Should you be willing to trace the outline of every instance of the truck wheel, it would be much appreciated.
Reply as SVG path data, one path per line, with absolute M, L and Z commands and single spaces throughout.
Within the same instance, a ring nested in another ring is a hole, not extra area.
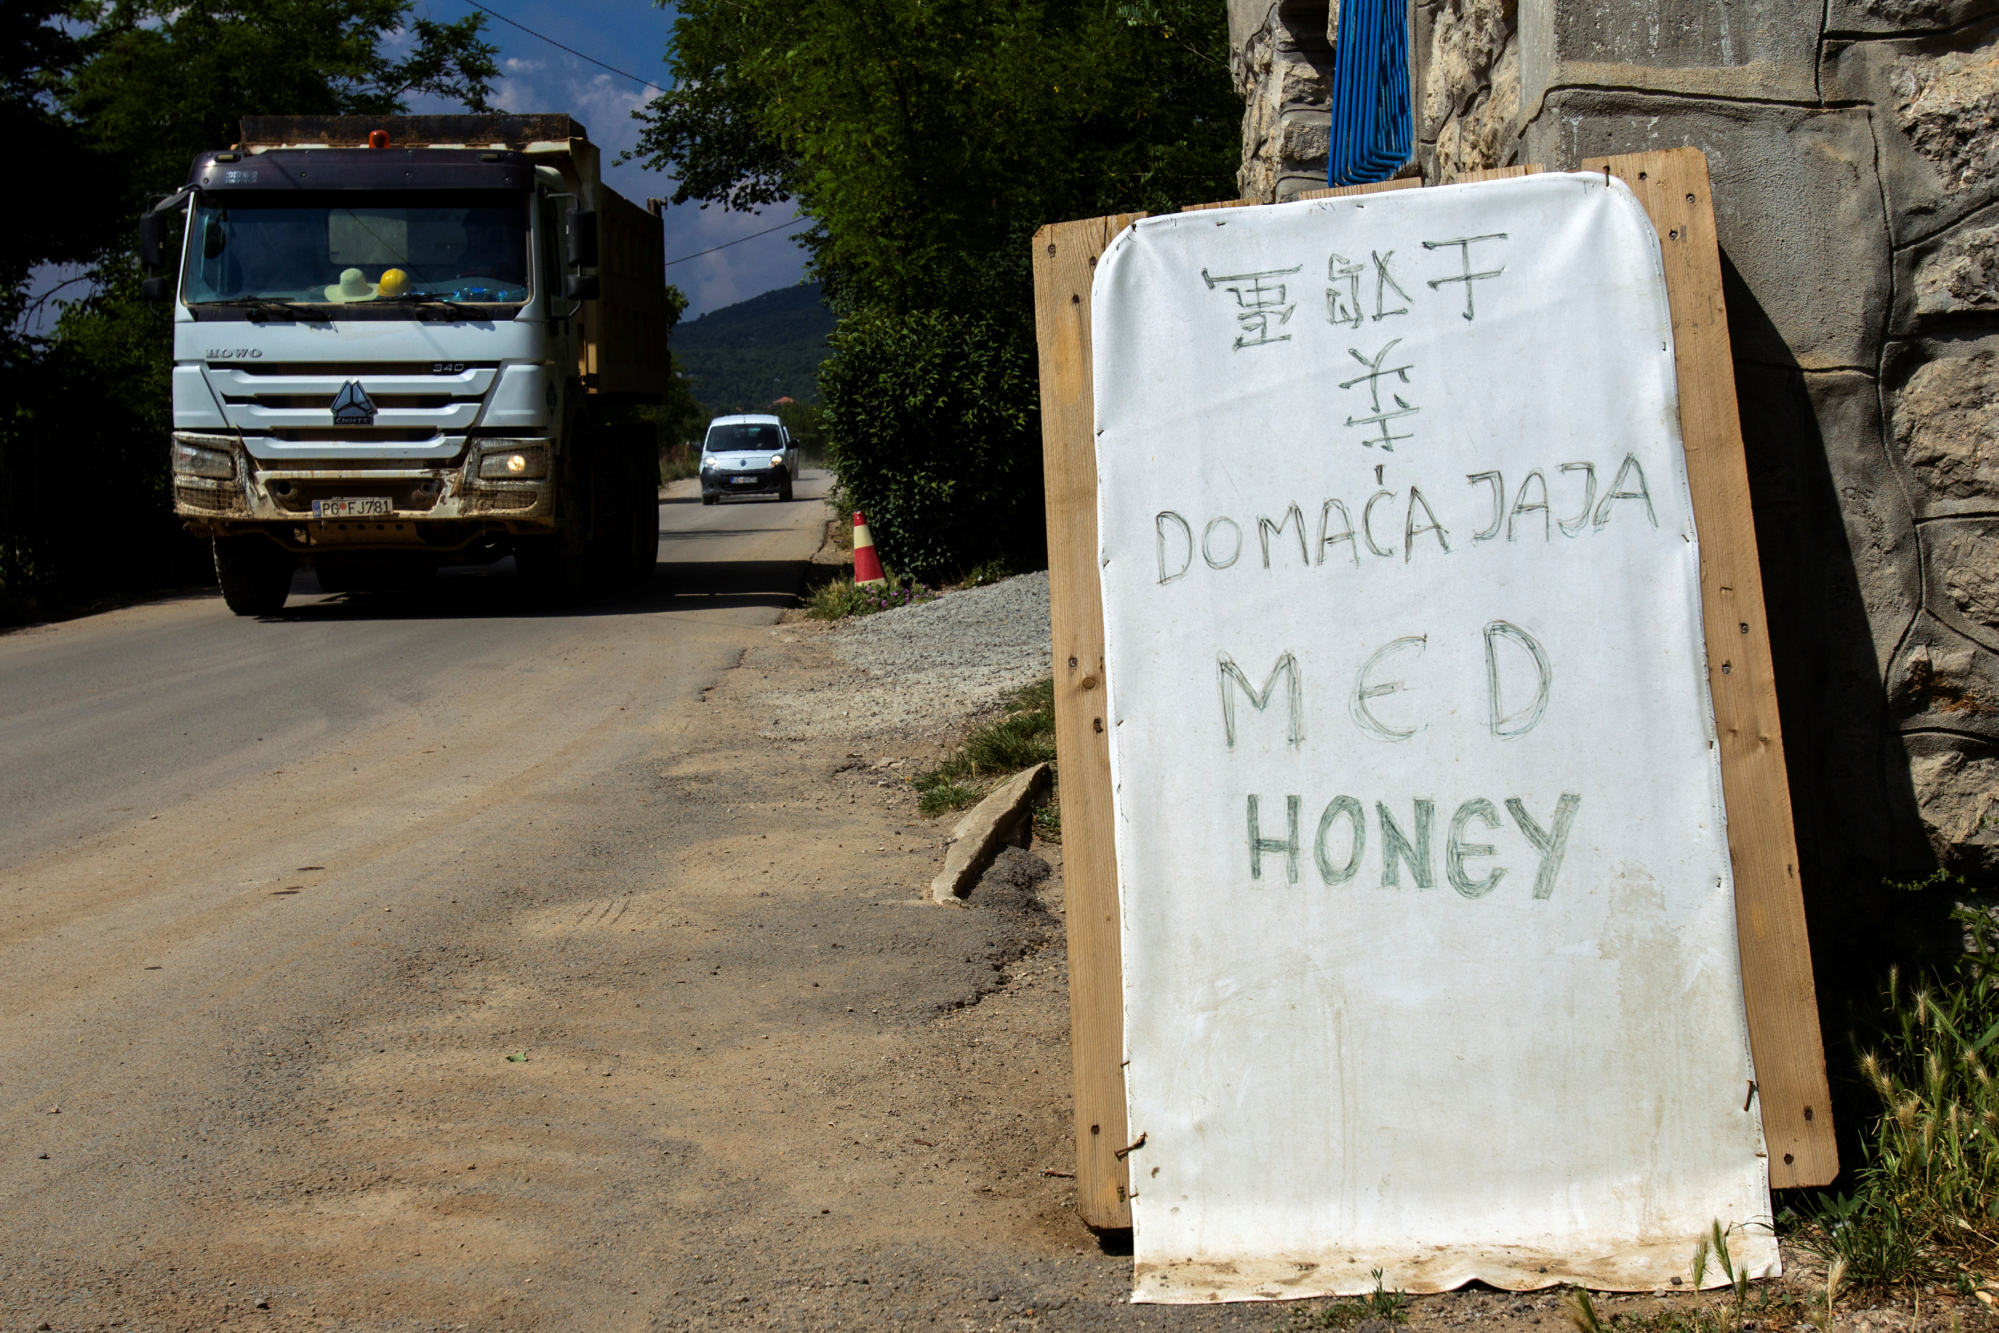
M 514 549 L 517 571 L 530 598 L 546 605 L 567 605 L 580 599 L 587 588 L 589 570 L 588 547 L 572 525 L 552 536 L 515 539 Z
M 715 493 L 702 493 L 701 502 L 705 506 L 712 506 L 717 504 L 719 499 L 719 495 Z
M 259 535 L 230 536 L 212 539 L 213 561 L 225 603 L 231 611 L 240 616 L 261 616 L 273 614 L 282 609 L 289 594 L 294 564 L 293 556 L 274 543 Z
M 788 474 L 781 481 L 778 496 L 779 502 L 789 502 L 793 500 L 793 483 Z
M 659 511 L 656 485 L 650 489 L 642 485 L 634 492 L 634 508 L 629 569 L 632 580 L 636 585 L 644 586 L 652 580 L 657 562 L 660 536 Z

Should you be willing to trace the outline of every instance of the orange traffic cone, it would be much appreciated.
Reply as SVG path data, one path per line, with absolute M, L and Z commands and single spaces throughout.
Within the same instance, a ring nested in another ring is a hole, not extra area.
M 881 586 L 888 583 L 866 520 L 862 512 L 856 510 L 853 515 L 854 523 L 854 581 L 857 586 Z

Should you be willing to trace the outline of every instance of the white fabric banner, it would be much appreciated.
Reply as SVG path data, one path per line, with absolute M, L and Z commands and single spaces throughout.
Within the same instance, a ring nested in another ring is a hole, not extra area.
M 1654 1288 L 1687 1276 L 1697 1239 L 1719 1220 L 1738 1265 L 1759 1276 L 1777 1271 L 1759 1114 L 1753 1098 L 1719 772 L 1699 615 L 1698 552 L 1679 435 L 1671 328 L 1657 239 L 1636 198 L 1603 174 L 1547 174 L 1497 182 L 1150 218 L 1117 237 L 1096 271 L 1093 320 L 1100 530 L 1122 943 L 1137 1300 L 1188 1302 L 1367 1292 L 1446 1289 L 1475 1278 L 1503 1287 Z

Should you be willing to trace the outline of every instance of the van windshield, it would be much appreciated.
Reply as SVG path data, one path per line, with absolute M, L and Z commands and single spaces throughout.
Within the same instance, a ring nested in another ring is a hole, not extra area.
M 711 426 L 704 447 L 710 453 L 745 451 L 770 452 L 782 448 L 782 441 L 778 426 L 774 424 L 739 424 Z
M 193 213 L 184 295 L 190 305 L 261 298 L 314 303 L 366 303 L 427 296 L 462 302 L 520 304 L 528 298 L 528 221 L 525 200 L 503 194 L 478 200 L 411 192 L 330 195 L 274 192 L 267 196 L 210 196 L 199 201 Z

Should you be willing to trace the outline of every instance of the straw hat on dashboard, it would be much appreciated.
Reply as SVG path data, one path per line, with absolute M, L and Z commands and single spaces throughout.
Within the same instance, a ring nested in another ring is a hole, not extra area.
M 325 287 L 325 300 L 334 303 L 345 303 L 373 299 L 377 294 L 377 287 L 366 280 L 362 270 L 350 267 L 343 271 L 339 283 Z

